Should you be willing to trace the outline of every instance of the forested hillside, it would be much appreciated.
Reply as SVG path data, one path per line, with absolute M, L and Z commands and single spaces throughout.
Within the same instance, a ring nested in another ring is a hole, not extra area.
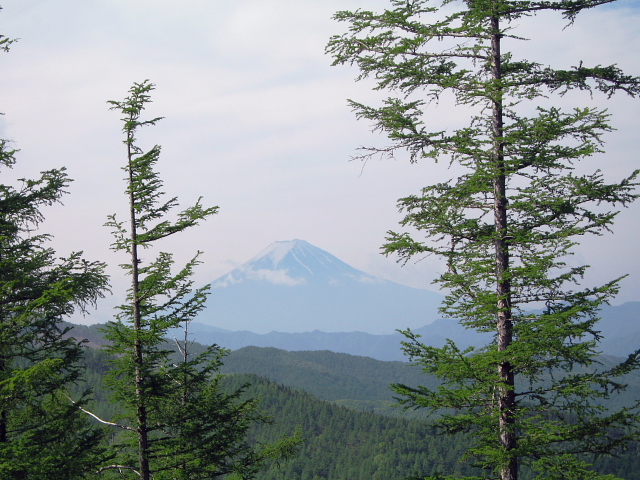
M 248 373 L 257 375 L 286 386 L 307 391 L 319 399 L 328 401 L 357 410 L 374 412 L 382 415 L 424 419 L 428 416 L 426 410 L 415 410 L 403 411 L 398 405 L 390 385 L 396 383 L 417 386 L 435 387 L 437 383 L 433 376 L 424 374 L 419 367 L 406 362 L 392 361 L 381 361 L 370 358 L 328 351 L 287 351 L 269 347 L 245 347 L 229 353 L 221 367 L 222 373 Z M 604 402 L 610 408 L 618 408 L 632 405 L 640 395 L 640 372 L 632 372 L 622 378 L 628 386 L 626 390 Z M 90 346 L 106 344 L 101 325 L 73 325 L 72 335 L 79 339 L 86 339 Z M 619 362 L 619 357 L 601 356 L 598 360 L 602 364 L 598 368 L 609 368 Z M 196 342 L 192 347 L 194 354 L 202 352 L 206 347 Z
M 451 475 L 480 475 L 482 471 L 473 468 L 462 459 L 469 444 L 462 435 L 452 437 L 443 435 L 423 421 L 388 417 L 370 413 L 354 411 L 318 399 L 304 391 L 288 388 L 254 375 L 233 374 L 228 377 L 229 387 L 238 387 L 244 382 L 251 382 L 247 396 L 258 396 L 262 399 L 261 406 L 274 418 L 274 425 L 258 427 L 254 438 L 259 441 L 274 441 L 278 435 L 288 434 L 300 427 L 305 440 L 297 456 L 279 468 L 274 465 L 258 477 L 262 480 L 397 480 L 411 478 L 422 478 L 426 475 L 446 474 Z M 637 444 L 632 444 L 630 451 L 619 458 L 603 459 L 595 462 L 595 468 L 603 473 L 612 473 L 627 480 L 640 480 L 640 458 Z M 520 479 L 527 480 L 534 478 L 531 470 L 523 469 Z
M 260 406 L 273 419 L 273 423 L 255 427 L 250 435 L 254 442 L 272 442 L 284 435 L 290 435 L 299 429 L 305 440 L 294 458 L 279 465 L 273 464 L 258 476 L 261 480 L 401 480 L 410 476 L 441 473 L 470 475 L 480 473 L 460 459 L 468 445 L 463 436 L 449 437 L 438 432 L 426 422 L 413 419 L 392 417 L 354 410 L 320 399 L 304 390 L 283 385 L 253 374 L 235 373 L 226 376 L 223 384 L 226 391 L 232 391 L 247 383 L 246 398 L 260 397 Z M 371 401 L 381 394 L 375 383 L 380 383 L 369 367 L 373 365 L 381 369 L 383 376 L 397 368 L 407 366 L 398 362 L 381 362 L 329 352 L 292 352 L 307 360 L 307 365 L 318 365 L 317 360 L 324 360 L 327 385 L 350 365 L 354 365 L 354 373 L 360 371 L 363 391 L 359 391 L 345 379 L 342 388 L 336 387 L 328 396 L 340 397 L 348 395 Z M 117 414 L 102 391 L 103 387 L 102 378 L 108 367 L 105 363 L 109 356 L 102 351 L 88 348 L 86 352 L 86 385 L 94 389 L 95 401 L 90 405 L 93 411 L 108 419 Z M 620 458 L 602 460 L 595 464 L 604 472 L 616 474 L 627 480 L 640 480 L 640 458 L 635 443 L 629 452 Z M 282 362 L 277 357 L 288 353 L 272 349 L 249 349 L 248 355 L 240 359 L 226 358 L 236 371 L 255 371 L 272 361 L 270 368 L 276 371 Z M 308 375 L 310 385 L 321 376 Z M 523 480 L 531 478 L 530 472 L 523 472 Z M 323 387 L 319 385 L 315 392 L 323 392 Z
M 274 418 L 275 424 L 256 432 L 256 439 L 260 441 L 271 441 L 274 435 L 289 433 L 299 426 L 306 440 L 297 456 L 279 469 L 273 467 L 259 477 L 265 480 L 280 479 L 383 480 L 403 479 L 412 474 L 443 472 L 465 474 L 473 473 L 472 469 L 460 460 L 466 445 L 462 437 L 450 442 L 436 435 L 433 429 L 420 422 L 382 416 L 371 413 L 354 411 L 319 400 L 306 392 L 284 387 L 254 375 L 229 375 L 228 380 L 233 387 L 247 380 L 253 384 L 248 391 L 250 396 L 258 395 L 262 400 L 261 405 Z
M 304 480 L 321 479 L 402 479 L 420 472 L 448 472 L 469 473 L 473 470 L 460 460 L 465 443 L 462 438 L 447 442 L 423 422 L 356 411 L 321 400 L 302 390 L 284 386 L 254 374 L 231 374 L 226 376 L 223 384 L 226 391 L 233 391 L 248 383 L 246 398 L 260 397 L 260 406 L 273 419 L 273 423 L 255 427 L 251 435 L 254 442 L 273 442 L 284 435 L 290 435 L 299 430 L 305 440 L 296 456 L 280 466 L 274 464 L 258 477 L 263 480 L 288 479 Z M 86 383 L 78 386 L 77 391 L 90 387 L 94 392 L 94 401 L 89 404 L 89 409 L 103 418 L 111 419 L 118 414 L 103 393 L 105 372 L 110 368 L 107 363 L 109 356 L 104 351 L 87 348 L 86 353 Z
M 246 347 L 232 352 L 226 359 L 221 371 L 232 373 L 251 373 L 264 377 L 281 384 L 306 391 L 318 398 L 354 409 L 374 412 L 390 416 L 425 417 L 424 412 L 409 411 L 404 413 L 397 405 L 390 384 L 397 382 L 415 385 L 422 384 L 436 385 L 433 377 L 423 375 L 420 368 L 401 362 L 385 362 L 363 357 L 324 351 L 312 351 L 290 352 L 273 348 Z

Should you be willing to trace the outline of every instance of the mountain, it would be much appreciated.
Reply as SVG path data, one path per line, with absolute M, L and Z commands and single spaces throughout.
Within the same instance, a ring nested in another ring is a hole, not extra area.
M 443 296 L 427 290 L 412 288 L 379 278 L 356 269 L 327 252 L 302 240 L 293 240 L 274 243 L 248 262 L 213 282 L 206 310 L 196 321 L 209 325 L 231 330 L 247 330 L 258 333 L 265 333 L 277 330 L 285 332 L 306 332 L 317 330 L 328 332 L 344 332 L 359 331 L 374 334 L 389 334 L 398 329 L 421 327 L 436 320 Z

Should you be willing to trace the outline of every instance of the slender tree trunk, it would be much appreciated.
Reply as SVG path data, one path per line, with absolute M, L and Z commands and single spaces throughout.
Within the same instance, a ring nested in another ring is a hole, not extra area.
M 8 413 L 7 409 L 3 409 L 0 413 L 0 443 L 6 443 L 8 440 Z M 0 363 L 0 372 L 4 374 L 7 369 L 6 360 L 1 358 Z
M 8 440 L 8 410 L 3 408 L 0 414 L 0 443 L 6 443 Z M 2 376 L 3 380 L 7 374 L 8 366 L 8 361 L 7 356 L 3 355 L 0 359 L 0 373 Z M 3 311 L 0 319 L 4 320 L 7 318 L 4 311 Z
M 6 443 L 8 440 L 8 415 L 7 410 L 3 410 L 0 414 L 0 443 Z
M 182 389 L 182 393 L 181 404 L 183 408 L 186 407 L 188 398 L 189 391 L 189 387 L 188 382 L 189 380 L 187 371 L 185 370 L 183 377 Z M 184 363 L 188 362 L 189 356 L 188 331 L 189 321 L 185 322 L 184 333 L 183 356 L 183 361 Z M 183 478 L 189 478 L 189 475 L 186 461 L 183 461 L 181 471 L 180 473 Z
M 501 77 L 500 40 L 499 19 L 495 15 L 491 19 L 492 34 L 491 38 L 492 56 L 492 75 L 494 82 L 492 117 L 494 185 L 494 213 L 496 274 L 498 303 L 497 326 L 498 351 L 504 351 L 512 344 L 513 336 L 511 310 L 511 286 L 509 278 L 509 250 L 506 238 L 507 232 L 507 206 L 503 135 L 503 121 L 502 88 L 499 84 Z M 498 366 L 500 384 L 498 388 L 499 430 L 501 448 L 508 454 L 517 447 L 517 441 L 513 428 L 515 399 L 514 390 L 514 377 L 512 365 L 507 361 L 502 361 Z M 501 480 L 518 480 L 517 457 L 508 457 L 500 470 Z
M 140 475 L 141 480 L 150 480 L 150 471 L 148 453 L 148 443 L 147 412 L 143 397 L 144 387 L 144 378 L 143 369 L 144 361 L 141 341 L 138 335 L 141 329 L 141 309 L 139 293 L 139 262 L 137 244 L 137 225 L 135 207 L 135 200 L 132 187 L 134 181 L 131 163 L 132 155 L 131 142 L 128 146 L 129 172 L 129 184 L 130 188 L 129 197 L 130 202 L 131 242 L 132 282 L 133 311 L 134 329 L 136 333 L 134 348 L 135 378 L 135 383 L 137 406 L 137 425 Z
M 189 322 L 185 322 L 184 333 L 183 356 L 183 362 L 186 364 L 188 361 L 189 355 L 188 332 Z M 186 370 L 183 377 L 182 394 L 182 399 L 181 403 L 183 407 L 187 404 L 189 390 L 188 383 L 188 376 Z

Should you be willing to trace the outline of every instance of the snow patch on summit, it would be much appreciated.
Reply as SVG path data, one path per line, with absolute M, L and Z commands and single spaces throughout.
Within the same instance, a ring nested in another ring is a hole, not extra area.
M 268 247 L 262 251 L 248 262 L 246 263 L 250 263 L 267 258 L 271 261 L 275 268 L 293 248 L 295 248 L 296 244 L 302 242 L 299 240 L 293 240 L 291 241 L 277 241 L 273 243 Z

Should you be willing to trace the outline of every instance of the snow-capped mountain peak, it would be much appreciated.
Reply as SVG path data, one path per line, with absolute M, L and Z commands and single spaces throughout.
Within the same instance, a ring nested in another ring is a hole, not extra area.
M 346 282 L 381 283 L 387 282 L 352 267 L 325 251 L 303 240 L 296 239 L 289 241 L 277 241 L 273 243 L 249 261 L 213 283 L 213 287 L 221 287 L 246 281 L 256 281 L 282 285 L 295 286 L 310 283 L 321 283 L 331 285 L 340 285 Z
M 391 333 L 395 328 L 420 327 L 437 318 L 437 309 L 442 297 L 433 292 L 411 288 L 370 275 L 350 266 L 329 253 L 302 240 L 275 242 L 249 261 L 213 282 L 206 309 L 199 321 L 222 328 L 265 333 L 275 329 L 282 331 L 297 332 L 319 329 L 325 331 L 363 331 L 371 333 Z
M 249 261 L 248 263 L 253 263 L 265 259 L 267 259 L 272 262 L 273 267 L 277 267 L 280 262 L 293 250 L 298 249 L 302 249 L 306 246 L 310 246 L 307 241 L 295 239 L 290 241 L 277 241 L 273 243 Z

